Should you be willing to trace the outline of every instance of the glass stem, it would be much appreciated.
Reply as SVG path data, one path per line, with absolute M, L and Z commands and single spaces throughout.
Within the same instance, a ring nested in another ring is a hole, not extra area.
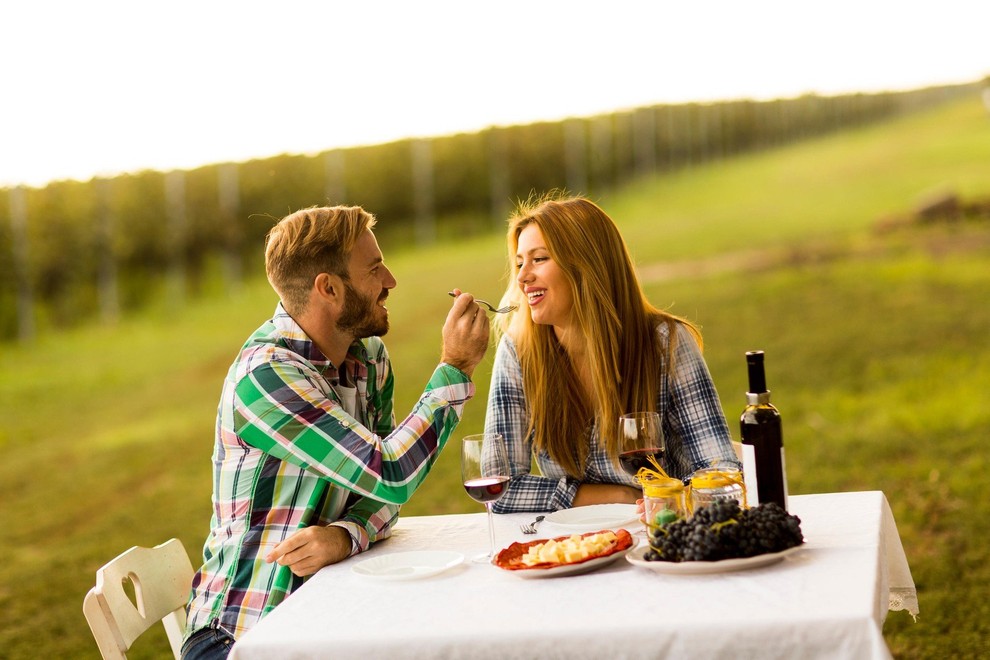
M 493 518 L 492 505 L 489 501 L 486 505 L 488 521 L 490 542 L 490 550 L 489 557 L 490 561 L 494 561 L 495 555 L 495 539 Z

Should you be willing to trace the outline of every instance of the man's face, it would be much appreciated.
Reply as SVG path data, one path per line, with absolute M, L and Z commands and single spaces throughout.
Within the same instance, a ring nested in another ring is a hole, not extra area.
M 389 290 L 396 286 L 396 281 L 384 263 L 382 255 L 373 233 L 369 229 L 357 241 L 351 253 L 348 268 L 349 280 L 344 283 L 345 290 L 344 307 L 341 315 L 336 324 L 339 331 L 347 333 L 356 338 L 385 335 L 389 328 L 388 311 L 384 304 L 389 294 Z

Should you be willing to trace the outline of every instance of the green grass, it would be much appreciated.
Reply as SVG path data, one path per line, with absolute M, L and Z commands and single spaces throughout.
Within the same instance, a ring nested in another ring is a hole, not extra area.
M 742 249 L 765 254 L 760 268 L 646 282 L 652 301 L 703 325 L 708 361 L 734 435 L 745 386 L 744 350 L 763 348 L 775 401 L 783 415 L 792 493 L 877 489 L 885 491 L 895 515 L 919 591 L 921 615 L 916 623 L 905 613 L 890 613 L 883 634 L 897 658 L 975 657 L 988 652 L 988 553 L 985 532 L 990 513 L 985 491 L 990 371 L 990 222 L 912 229 L 880 235 L 869 231 L 877 217 L 910 209 L 925 192 L 947 185 L 967 196 L 990 196 L 990 120 L 976 99 L 885 124 L 643 181 L 600 201 L 621 225 L 640 264 L 672 260 L 725 258 Z M 209 518 L 212 433 L 221 380 L 241 341 L 272 311 L 276 299 L 264 281 L 253 281 L 235 297 L 196 302 L 180 310 L 154 309 L 114 327 L 90 327 L 40 338 L 29 345 L 0 345 L 0 503 L 0 549 L 0 606 L 8 614 L 0 632 L 0 656 L 98 658 L 80 608 L 97 566 L 132 545 L 152 545 L 176 535 L 196 562 Z M 398 376 L 397 415 L 411 408 L 439 354 L 439 331 L 453 285 L 496 299 L 504 286 L 503 237 L 496 233 L 415 252 L 382 245 L 400 284 L 390 299 L 393 332 L 387 338 Z M 412 515 L 479 510 L 460 488 L 456 453 L 447 449 L 405 512 Z M 469 404 L 457 436 L 481 429 L 491 355 L 477 370 L 478 398 Z M 133 658 L 168 657 L 163 635 L 157 631 L 140 641 Z
M 910 210 L 922 197 L 947 187 L 966 197 L 986 195 L 990 172 L 990 117 L 975 99 L 968 103 L 953 104 L 925 114 L 909 116 L 860 130 L 844 132 L 673 173 L 656 180 L 647 180 L 607 202 L 607 210 L 614 218 L 627 220 L 626 237 L 643 263 L 701 257 L 753 247 L 781 248 L 850 239 L 881 217 Z

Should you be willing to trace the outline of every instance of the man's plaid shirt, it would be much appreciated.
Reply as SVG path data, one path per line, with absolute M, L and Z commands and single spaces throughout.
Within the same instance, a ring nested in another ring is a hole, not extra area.
M 219 404 L 214 451 L 213 516 L 204 549 L 204 564 L 194 577 L 188 611 L 187 635 L 206 626 L 219 627 L 237 638 L 304 582 L 286 567 L 264 561 L 264 556 L 283 540 L 306 525 L 336 525 L 347 529 L 352 539 L 352 554 L 389 535 L 400 508 L 422 482 L 460 419 L 463 405 L 474 393 L 474 385 L 461 370 L 440 363 L 411 414 L 396 428 L 393 410 L 393 376 L 385 346 L 377 336 L 353 343 L 341 369 L 357 390 L 356 419 L 344 411 L 332 386 L 340 374 L 279 304 L 273 317 L 249 338 L 227 374 Z

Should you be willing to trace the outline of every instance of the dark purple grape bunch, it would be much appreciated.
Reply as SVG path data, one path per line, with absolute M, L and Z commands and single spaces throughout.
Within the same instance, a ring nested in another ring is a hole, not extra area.
M 745 558 L 782 551 L 804 543 L 799 518 L 789 514 L 775 503 L 766 503 L 747 509 L 742 509 L 736 500 L 722 500 L 696 510 L 691 518 L 675 521 L 662 528 L 651 528 L 650 535 L 651 548 L 645 555 L 646 560 L 675 562 L 692 561 L 716 561 L 726 559 Z

